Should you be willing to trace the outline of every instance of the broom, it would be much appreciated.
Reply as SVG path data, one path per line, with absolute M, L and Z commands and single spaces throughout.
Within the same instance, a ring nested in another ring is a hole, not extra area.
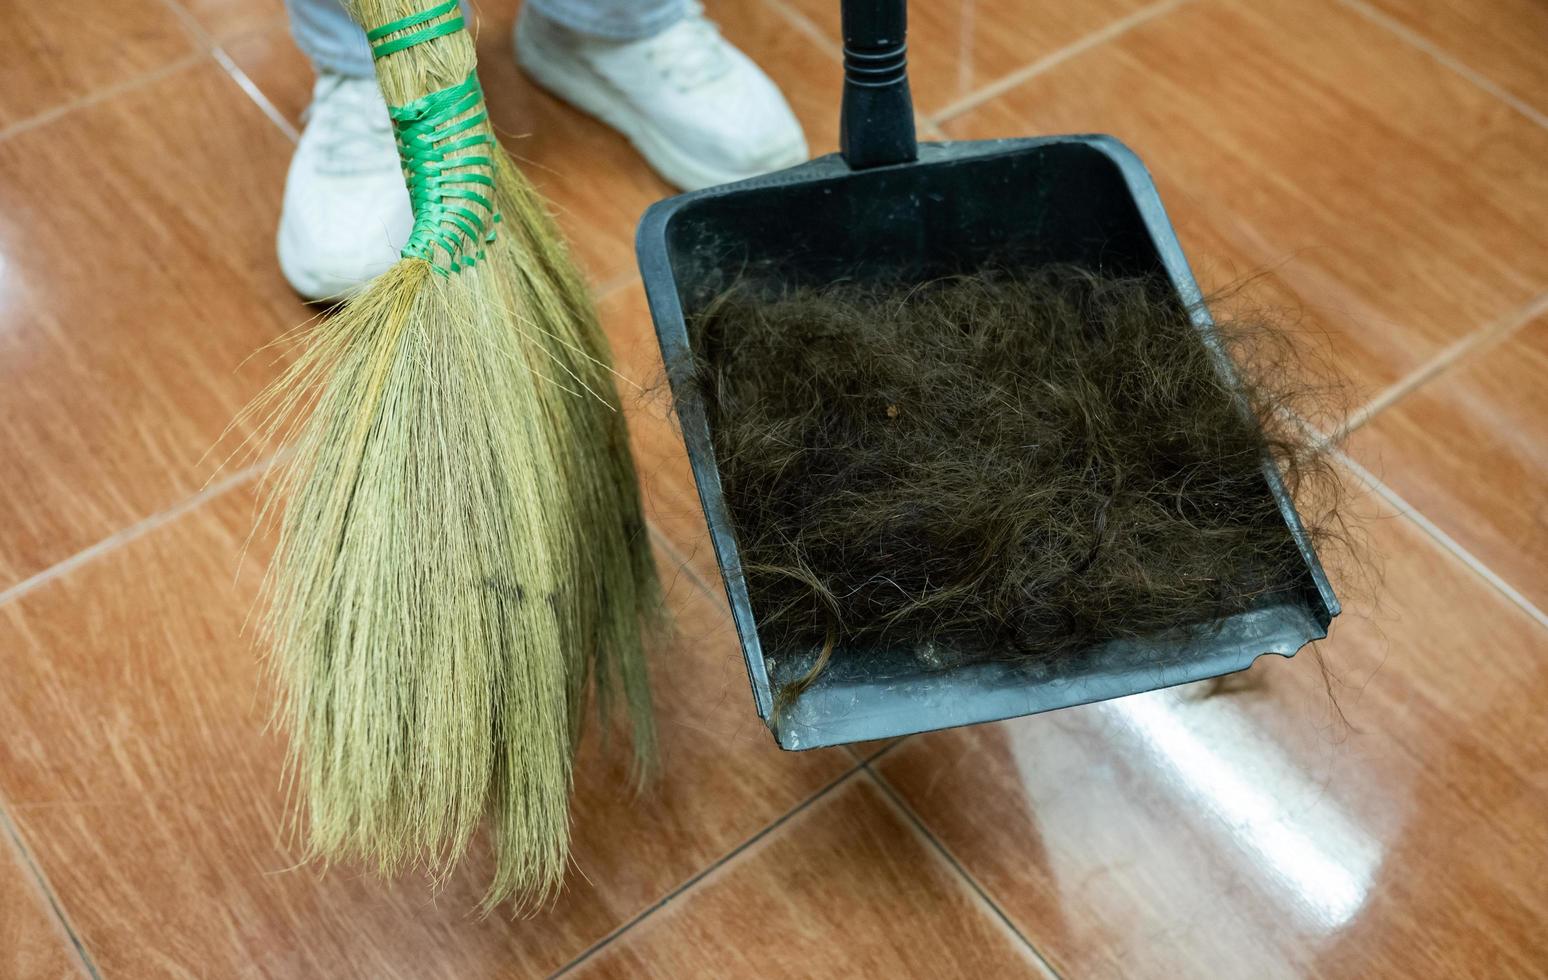
M 562 884 L 568 852 L 568 806 L 573 756 L 592 692 L 604 714 L 620 690 L 630 712 L 637 774 L 648 766 L 655 749 L 643 649 L 660 597 L 606 346 L 587 292 L 540 200 L 493 138 L 475 71 L 474 49 L 455 0 L 355 0 L 351 13 L 366 27 L 397 137 L 416 220 L 400 261 L 314 329 L 306 349 L 266 396 L 270 430 L 293 432 L 290 459 L 273 490 L 284 511 L 268 584 L 268 628 L 291 741 L 292 775 L 305 801 L 310 853 L 326 860 L 363 860 L 387 875 L 415 865 L 444 880 L 480 825 L 490 827 L 496 863 L 484 904 L 543 902 Z

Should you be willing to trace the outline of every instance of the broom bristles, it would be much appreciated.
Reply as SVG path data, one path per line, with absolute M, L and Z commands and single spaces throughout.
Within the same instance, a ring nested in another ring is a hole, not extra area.
M 594 399 L 570 397 L 556 385 L 539 387 L 553 424 L 547 430 L 581 522 L 578 529 L 585 546 L 570 553 L 586 561 L 576 581 L 591 584 L 590 596 L 576 596 L 591 606 L 585 617 L 597 631 L 575 650 L 591 650 L 588 662 L 572 673 L 577 738 L 587 690 L 597 691 L 599 715 L 611 715 L 613 692 L 621 693 L 632 722 L 636 777 L 643 779 L 652 768 L 656 746 L 644 652 L 645 640 L 664 625 L 655 565 L 640 507 L 637 481 L 624 417 L 616 392 L 610 352 L 583 280 L 568 259 L 559 234 L 540 197 L 504 153 L 496 157 L 496 206 L 507 216 L 508 233 L 496 245 L 529 257 L 521 266 L 523 277 L 502 279 L 513 304 L 524 299 L 529 316 L 519 319 L 547 358 Z M 596 684 L 584 682 L 594 672 Z
M 416 865 L 444 878 L 485 820 L 493 833 L 496 864 L 484 907 L 512 898 L 521 906 L 551 897 L 566 873 L 572 760 L 591 691 L 605 712 L 617 687 L 630 708 L 639 769 L 654 751 L 642 633 L 659 607 L 655 574 L 604 339 L 587 293 L 537 195 L 491 139 L 481 97 L 446 122 L 466 144 L 440 164 L 479 198 L 452 198 L 467 218 L 447 218 L 413 252 L 316 328 L 304 353 L 267 395 L 272 434 L 293 425 L 293 453 L 273 491 L 284 507 L 279 542 L 269 576 L 267 622 L 291 742 L 293 774 L 305 798 L 310 852 L 326 860 L 366 861 L 388 874 Z M 379 60 L 379 79 L 390 106 L 469 83 L 474 53 L 466 32 L 456 30 Z M 379 25 L 429 9 L 431 4 L 360 0 L 353 11 L 362 24 Z M 498 229 L 491 241 L 446 233 L 468 227 Z M 468 162 L 486 156 L 488 181 L 465 175 L 487 170 Z

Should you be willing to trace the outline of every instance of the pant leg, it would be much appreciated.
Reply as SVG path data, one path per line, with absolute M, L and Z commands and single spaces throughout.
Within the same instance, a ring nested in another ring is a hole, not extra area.
M 298 46 L 309 59 L 318 72 L 329 72 L 354 77 L 374 77 L 373 57 L 363 29 L 351 19 L 340 0 L 285 0 L 292 34 Z
M 580 33 L 613 40 L 633 40 L 651 36 L 671 26 L 686 15 L 693 0 L 525 0 L 524 12 L 529 10 Z

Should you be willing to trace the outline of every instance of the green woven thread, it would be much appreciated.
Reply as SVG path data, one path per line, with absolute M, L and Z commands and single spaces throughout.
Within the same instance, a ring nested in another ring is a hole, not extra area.
M 474 71 L 461 83 L 430 93 L 406 105 L 389 107 L 415 220 L 409 238 L 400 255 L 427 259 L 438 273 L 447 276 L 486 257 L 482 245 L 495 237 L 491 225 L 501 220 L 492 205 L 494 139 L 487 133 L 468 133 L 487 120 L 482 91 Z M 439 5 L 380 26 L 366 32 L 376 60 L 465 28 L 457 0 L 449 0 Z M 437 261 L 438 252 L 445 252 L 445 265 Z
M 459 10 L 459 0 L 448 0 L 448 2 L 418 13 L 387 23 L 367 32 L 367 39 L 372 45 L 373 58 L 378 59 L 427 41 L 457 32 L 465 26 Z M 457 14 L 450 19 L 407 35 L 377 44 L 389 35 L 413 28 L 453 13 Z
M 455 272 L 484 258 L 483 243 L 494 239 L 492 224 L 500 220 L 492 205 L 494 139 L 486 132 L 463 135 L 488 119 L 476 73 L 470 73 L 462 83 L 429 94 L 408 104 L 389 108 L 416 221 L 401 255 L 434 261 L 437 248 L 446 251 L 449 262 L 442 272 Z M 461 202 L 470 202 L 489 214 L 488 223 L 478 210 Z M 484 153 L 466 153 L 482 147 L 492 148 Z

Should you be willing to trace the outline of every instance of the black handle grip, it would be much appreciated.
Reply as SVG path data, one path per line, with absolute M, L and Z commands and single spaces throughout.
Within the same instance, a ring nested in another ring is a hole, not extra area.
M 840 124 L 840 149 L 847 164 L 854 170 L 912 161 L 918 157 L 911 96 L 907 78 L 906 51 L 906 0 L 842 0 L 842 25 L 845 75 Z

